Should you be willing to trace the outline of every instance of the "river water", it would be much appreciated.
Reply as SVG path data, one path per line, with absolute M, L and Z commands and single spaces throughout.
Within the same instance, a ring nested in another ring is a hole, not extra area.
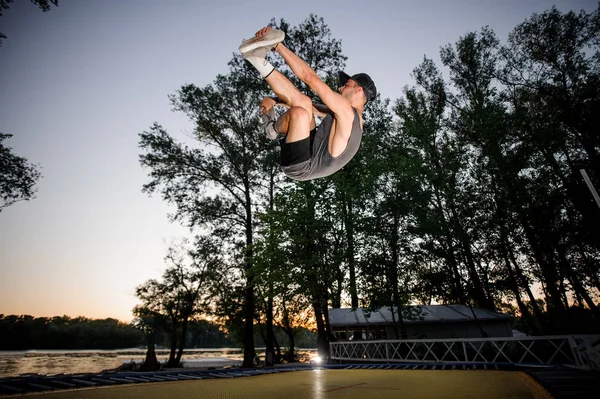
M 32 374 L 46 375 L 95 373 L 119 367 L 124 363 L 144 361 L 146 349 L 135 349 L 107 350 L 73 350 L 69 351 L 57 350 L 0 351 L 0 378 L 11 377 Z M 243 353 L 238 348 L 223 348 L 219 349 L 185 349 L 182 359 L 183 367 L 209 367 L 240 366 L 243 359 Z M 298 354 L 306 361 L 317 351 L 309 349 L 298 349 Z M 157 358 L 162 363 L 168 360 L 169 351 L 157 349 Z M 260 356 L 260 350 L 256 349 Z

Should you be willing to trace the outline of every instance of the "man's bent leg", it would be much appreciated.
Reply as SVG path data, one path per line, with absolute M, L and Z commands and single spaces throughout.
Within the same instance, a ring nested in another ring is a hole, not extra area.
M 283 32 L 264 27 L 261 31 L 257 32 L 256 37 L 245 42 L 240 48 L 243 55 L 261 74 L 276 95 L 284 102 L 291 107 L 277 122 L 275 126 L 277 132 L 286 134 L 286 142 L 296 142 L 310 137 L 310 129 L 314 128 L 315 124 L 312 114 L 313 108 L 311 99 L 302 93 L 282 74 L 274 69 L 265 58 L 272 47 L 280 45 L 284 37 Z
M 293 73 L 301 80 L 305 82 L 305 78 L 309 72 L 313 72 L 312 68 L 303 60 L 299 57 L 292 51 L 287 48 L 282 42 L 273 50 L 278 53 L 292 70 Z
M 302 93 L 282 74 L 275 69 L 266 79 L 273 92 L 284 102 L 292 107 L 280 117 L 276 124 L 277 131 L 287 135 L 286 141 L 289 142 L 301 140 L 309 136 L 311 127 L 314 127 L 314 119 L 312 116 L 312 102 L 310 98 Z
M 294 106 L 281 116 L 276 123 L 276 128 L 278 132 L 286 135 L 285 141 L 288 143 L 299 141 L 307 138 L 310 136 L 311 122 L 311 116 L 303 107 Z
M 298 141 L 289 142 L 285 139 L 281 139 L 280 142 L 281 149 L 280 162 L 281 168 L 285 175 L 295 180 L 306 180 L 310 178 L 312 167 L 312 157 L 313 153 L 312 148 L 312 133 L 307 137 Z

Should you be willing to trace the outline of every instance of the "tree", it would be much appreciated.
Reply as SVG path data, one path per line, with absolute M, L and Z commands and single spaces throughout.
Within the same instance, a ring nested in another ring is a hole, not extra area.
M 179 246 L 170 248 L 166 260 L 172 265 L 165 270 L 161 281 L 152 279 L 136 288 L 136 295 L 143 303 L 135 308 L 134 312 L 151 335 L 154 331 L 153 324 L 158 323 L 168 335 L 170 343 L 170 355 L 167 363 L 167 367 L 175 367 L 179 365 L 182 357 L 188 325 L 191 318 L 205 310 L 208 306 L 206 302 L 209 292 L 209 288 L 214 284 L 213 280 L 221 266 L 220 254 L 214 241 L 206 236 L 197 237 L 194 248 L 185 248 L 185 242 Z M 150 344 L 148 349 L 149 353 L 153 348 L 153 342 L 149 340 Z M 150 354 L 150 363 L 152 359 Z
M 12 135 L 0 133 L 0 212 L 5 208 L 19 201 L 28 200 L 35 198 L 37 180 L 42 176 L 37 166 L 30 164 L 25 158 L 13 154 L 11 148 L 4 145 L 3 141 L 13 136 Z
M 515 110 L 515 129 L 522 147 L 529 150 L 529 166 L 538 173 L 524 175 L 527 192 L 533 197 L 527 206 L 529 218 L 528 238 L 540 266 L 540 273 L 548 299 L 548 306 L 555 316 L 556 327 L 570 323 L 561 319 L 569 306 L 564 289 L 569 289 L 578 302 L 584 302 L 600 321 L 600 313 L 588 291 L 591 287 L 600 288 L 597 264 L 600 247 L 600 236 L 596 227 L 600 221 L 600 213 L 592 200 L 578 170 L 587 169 L 593 181 L 598 181 L 600 166 L 600 142 L 597 135 L 598 117 L 600 106 L 600 72 L 598 68 L 600 57 L 600 7 L 590 15 L 584 11 L 561 13 L 555 7 L 543 13 L 534 14 L 510 33 L 508 46 L 504 50 L 503 55 L 506 65 L 500 79 L 507 85 L 508 101 Z
M 265 141 L 257 127 L 257 104 L 267 87 L 238 55 L 231 60 L 229 71 L 204 88 L 186 85 L 172 99 L 175 109 L 186 113 L 196 124 L 197 149 L 180 145 L 157 124 L 140 136 L 141 164 L 151 170 L 151 181 L 143 188 L 178 206 L 172 219 L 186 223 L 192 231 L 209 230 L 220 239 L 228 268 L 221 273 L 223 284 L 211 286 L 213 316 L 220 317 L 231 337 L 244 344 L 244 366 L 251 367 L 254 356 L 254 321 L 266 343 L 266 364 L 272 364 L 278 344 L 274 328 L 281 325 L 293 345 L 294 319 L 312 308 L 320 351 L 326 358 L 330 336 L 328 308 L 344 306 L 392 307 L 402 337 L 407 302 L 459 303 L 493 309 L 505 307 L 514 300 L 530 332 L 557 331 L 584 306 L 599 318 L 591 289 L 600 289 L 598 229 L 598 212 L 578 172 L 585 167 L 594 182 L 597 178 L 600 143 L 594 130 L 599 114 L 599 12 L 561 14 L 554 9 L 519 24 L 504 47 L 489 28 L 468 33 L 440 51 L 442 63 L 450 73 L 447 78 L 428 57 L 414 70 L 415 87 L 407 87 L 390 111 L 388 101 L 375 100 L 366 109 L 365 135 L 358 155 L 343 170 L 328 178 L 299 183 L 283 178 L 279 172 L 276 146 Z M 270 23 L 286 32 L 286 45 L 302 57 L 332 88 L 345 62 L 340 41 L 334 40 L 323 20 L 313 15 L 295 28 L 283 20 Z M 314 96 L 278 59 L 270 61 L 307 95 Z M 545 298 L 541 305 L 533 289 L 537 282 Z M 568 310 L 572 300 L 580 307 Z
M 31 2 L 40 8 L 44 12 L 50 11 L 51 5 L 58 6 L 58 0 L 31 0 Z M 10 7 L 10 4 L 14 2 L 14 0 L 0 0 L 0 17 L 2 16 L 4 11 Z M 0 48 L 3 43 L 3 39 L 7 39 L 7 36 L 0 32 Z
M 579 174 L 579 168 L 589 169 L 594 180 L 600 147 L 591 127 L 599 114 L 598 69 L 598 11 L 592 14 L 570 12 L 563 15 L 554 8 L 540 15 L 535 14 L 511 32 L 508 47 L 502 47 L 490 28 L 467 34 L 441 50 L 441 60 L 450 73 L 446 81 L 431 60 L 426 59 L 414 72 L 418 87 L 405 90 L 405 97 L 398 102 L 395 109 L 406 137 L 406 149 L 414 149 L 411 156 L 424 166 L 418 179 L 423 183 L 408 190 L 418 199 L 419 186 L 429 198 L 429 202 L 411 201 L 422 251 L 417 255 L 431 267 L 418 273 L 423 289 L 419 296 L 473 304 L 492 309 L 508 297 L 515 300 L 531 331 L 558 332 L 573 319 L 567 294 L 572 293 L 575 303 L 582 303 L 600 320 L 596 304 L 588 290 L 598 286 L 598 232 L 593 227 L 600 216 Z M 530 287 L 536 281 L 541 283 L 551 320 L 548 325 Z M 404 184 L 414 178 L 409 174 Z
M 413 219 L 410 215 L 414 214 L 420 201 L 419 197 L 420 189 L 418 154 L 412 152 L 406 134 L 400 130 L 398 124 L 393 124 L 387 101 L 380 104 L 375 103 L 378 112 L 370 114 L 369 123 L 373 124 L 373 130 L 369 132 L 380 140 L 379 145 L 374 148 L 363 174 L 369 173 L 375 177 L 374 185 L 366 190 L 364 202 L 369 206 L 368 216 L 364 217 L 364 234 L 369 236 L 362 248 L 363 258 L 363 279 L 364 305 L 373 310 L 384 307 L 399 310 L 392 315 L 397 338 L 406 338 L 404 319 L 406 306 L 411 300 L 411 290 L 414 278 L 412 254 L 415 248 L 415 237 L 412 232 Z
M 53 349 L 117 349 L 134 347 L 141 343 L 141 334 L 132 326 L 114 319 L 90 319 L 83 317 L 72 318 L 67 316 L 58 316 L 49 318 L 43 317 L 36 318 L 28 315 L 17 316 L 13 315 L 5 316 L 0 313 L 0 350 Z
M 408 163 L 406 170 L 411 173 L 403 175 L 403 186 L 413 185 L 409 195 L 415 198 L 413 212 L 415 225 L 413 230 L 420 242 L 419 246 L 426 255 L 421 260 L 427 260 L 437 268 L 418 275 L 430 277 L 436 282 L 432 285 L 445 287 L 435 291 L 436 300 L 444 302 L 465 303 L 467 298 L 459 247 L 453 228 L 462 229 L 457 226 L 461 222 L 452 213 L 449 205 L 457 203 L 456 197 L 460 189 L 461 175 L 464 170 L 464 152 L 448 129 L 446 112 L 447 100 L 446 87 L 439 71 L 430 59 L 426 59 L 413 71 L 419 88 L 405 88 L 405 97 L 396 102 L 395 111 L 400 120 L 401 135 L 404 136 L 399 145 L 415 163 Z
M 156 371 L 160 370 L 161 366 L 156 356 L 156 338 L 157 332 L 160 328 L 160 315 L 155 313 L 152 309 L 143 305 L 137 305 L 132 311 L 135 318 L 132 324 L 138 329 L 142 331 L 145 337 L 147 349 L 144 361 L 140 368 L 141 371 Z
M 267 94 L 266 85 L 240 56 L 236 54 L 229 64 L 230 70 L 227 75 L 219 75 L 213 85 L 202 88 L 187 84 L 172 99 L 175 109 L 186 113 L 196 124 L 195 136 L 201 148 L 190 149 L 177 143 L 157 124 L 141 135 L 140 145 L 146 153 L 140 157 L 142 165 L 150 169 L 152 181 L 143 187 L 147 193 L 160 192 L 164 199 L 176 205 L 175 220 L 183 221 L 192 229 L 208 228 L 228 243 L 227 249 L 234 252 L 231 257 L 232 262 L 239 261 L 239 273 L 230 273 L 236 280 L 228 283 L 229 292 L 220 291 L 219 296 L 227 300 L 222 306 L 233 311 L 229 315 L 237 318 L 240 304 L 244 308 L 243 333 L 244 367 L 251 367 L 254 357 L 253 322 L 257 315 L 255 301 L 257 278 L 255 243 L 256 212 L 264 209 L 266 197 L 273 191 L 268 185 L 273 179 L 272 168 L 266 167 L 273 153 L 270 148 L 276 144 L 265 141 L 263 132 L 258 130 L 258 103 L 262 95 Z M 343 61 L 339 41 L 330 39 L 330 33 L 323 20 L 312 15 L 297 28 L 291 28 L 285 21 L 271 22 L 286 32 L 286 44 L 304 59 L 328 82 L 334 84 Z M 272 291 L 267 283 L 265 312 L 271 313 Z M 327 317 L 327 301 L 318 300 L 318 315 Z M 238 278 L 244 278 L 244 301 L 239 303 Z M 308 90 L 284 68 L 284 72 L 303 90 Z M 267 328 L 272 329 L 271 316 L 267 315 Z M 313 293 L 323 294 L 323 289 L 314 287 Z M 326 335 L 323 321 L 321 325 L 322 338 Z M 281 66 L 281 60 L 273 60 L 274 64 Z M 272 337 L 272 331 L 267 331 L 267 336 Z M 240 325 L 236 322 L 232 328 Z
M 319 352 L 323 358 L 327 358 L 329 352 L 328 345 L 330 335 L 327 310 L 329 297 L 333 284 L 338 278 L 341 261 L 339 254 L 341 240 L 337 235 L 332 234 L 332 228 L 337 214 L 332 196 L 331 185 L 331 178 L 308 182 L 297 182 L 281 187 L 275 201 L 275 214 L 286 234 L 281 237 L 288 247 L 290 259 L 299 268 L 298 281 L 301 292 L 310 298 L 317 327 Z M 331 37 L 331 31 L 322 18 L 312 14 L 297 27 L 293 28 L 283 19 L 279 22 L 271 21 L 276 27 L 286 32 L 286 46 L 297 54 L 330 86 L 335 87 L 339 71 L 344 68 L 346 57 L 342 55 L 341 42 Z M 319 101 L 310 90 L 291 73 L 287 67 L 278 68 L 304 93 L 315 101 Z
M 383 143 L 389 139 L 391 131 L 391 121 L 392 117 L 389 111 L 389 101 L 383 101 L 379 97 L 365 106 L 364 133 L 359 152 L 344 168 L 331 177 L 335 194 L 337 226 L 338 231 L 335 235 L 343 238 L 338 246 L 343 260 L 342 266 L 338 273 L 337 286 L 332 295 L 332 307 L 340 307 L 344 273 L 348 278 L 348 289 L 352 308 L 357 308 L 359 304 L 359 290 L 357 284 L 359 279 L 361 263 L 361 251 L 365 251 L 364 240 L 364 228 L 365 220 L 373 211 L 369 208 L 370 202 L 376 190 L 377 182 L 381 174 L 382 161 L 381 150 L 388 145 Z
M 324 359 L 328 359 L 329 349 L 329 339 L 328 306 L 332 285 L 336 280 L 341 258 L 336 248 L 340 247 L 334 232 L 335 215 L 333 191 L 329 188 L 331 184 L 329 180 L 303 182 L 288 188 L 277 200 L 280 204 L 278 217 L 286 234 L 281 237 L 285 242 L 288 250 L 289 260 L 296 270 L 295 276 L 298 284 L 298 290 L 309 298 L 317 328 L 317 338 L 319 355 Z
M 265 91 L 264 83 L 255 77 L 255 72 L 238 54 L 229 63 L 230 70 L 228 75 L 219 75 L 213 84 L 200 89 L 192 84 L 183 86 L 171 100 L 176 110 L 183 112 L 196 123 L 195 137 L 200 147 L 191 149 L 178 143 L 158 124 L 154 124 L 150 131 L 140 134 L 140 146 L 146 153 L 140 156 L 141 165 L 149 169 L 152 181 L 143 187 L 146 193 L 160 192 L 165 200 L 178 206 L 174 219 L 184 222 L 192 229 L 210 228 L 215 234 L 232 245 L 227 248 L 243 252 L 243 259 L 240 265 L 245 280 L 244 317 L 244 367 L 252 367 L 254 357 L 253 324 L 255 311 L 253 257 L 254 215 L 264 176 L 260 166 L 260 159 L 264 156 L 267 145 L 264 135 L 260 134 L 257 127 L 258 117 L 257 101 Z

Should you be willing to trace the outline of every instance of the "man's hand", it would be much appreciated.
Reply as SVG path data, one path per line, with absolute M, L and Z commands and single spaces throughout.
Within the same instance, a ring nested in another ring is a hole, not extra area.
M 261 37 L 265 35 L 271 30 L 272 30 L 272 27 L 268 26 L 269 27 L 264 27 L 258 31 L 256 32 L 255 37 Z
M 263 99 L 260 106 L 260 114 L 264 114 L 271 110 L 276 104 L 276 101 L 271 97 L 267 97 L 267 96 L 263 98 Z

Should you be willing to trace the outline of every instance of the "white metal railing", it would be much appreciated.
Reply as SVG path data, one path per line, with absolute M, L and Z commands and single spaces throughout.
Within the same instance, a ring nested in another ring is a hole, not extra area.
M 502 363 L 525 364 L 562 364 L 585 368 L 600 369 L 600 336 L 570 335 L 566 336 L 504 337 L 448 339 L 380 340 L 375 341 L 363 340 L 330 342 L 330 359 L 338 361 L 431 363 Z
M 600 370 L 600 336 L 578 336 L 578 337 L 574 351 L 578 357 L 580 367 Z

